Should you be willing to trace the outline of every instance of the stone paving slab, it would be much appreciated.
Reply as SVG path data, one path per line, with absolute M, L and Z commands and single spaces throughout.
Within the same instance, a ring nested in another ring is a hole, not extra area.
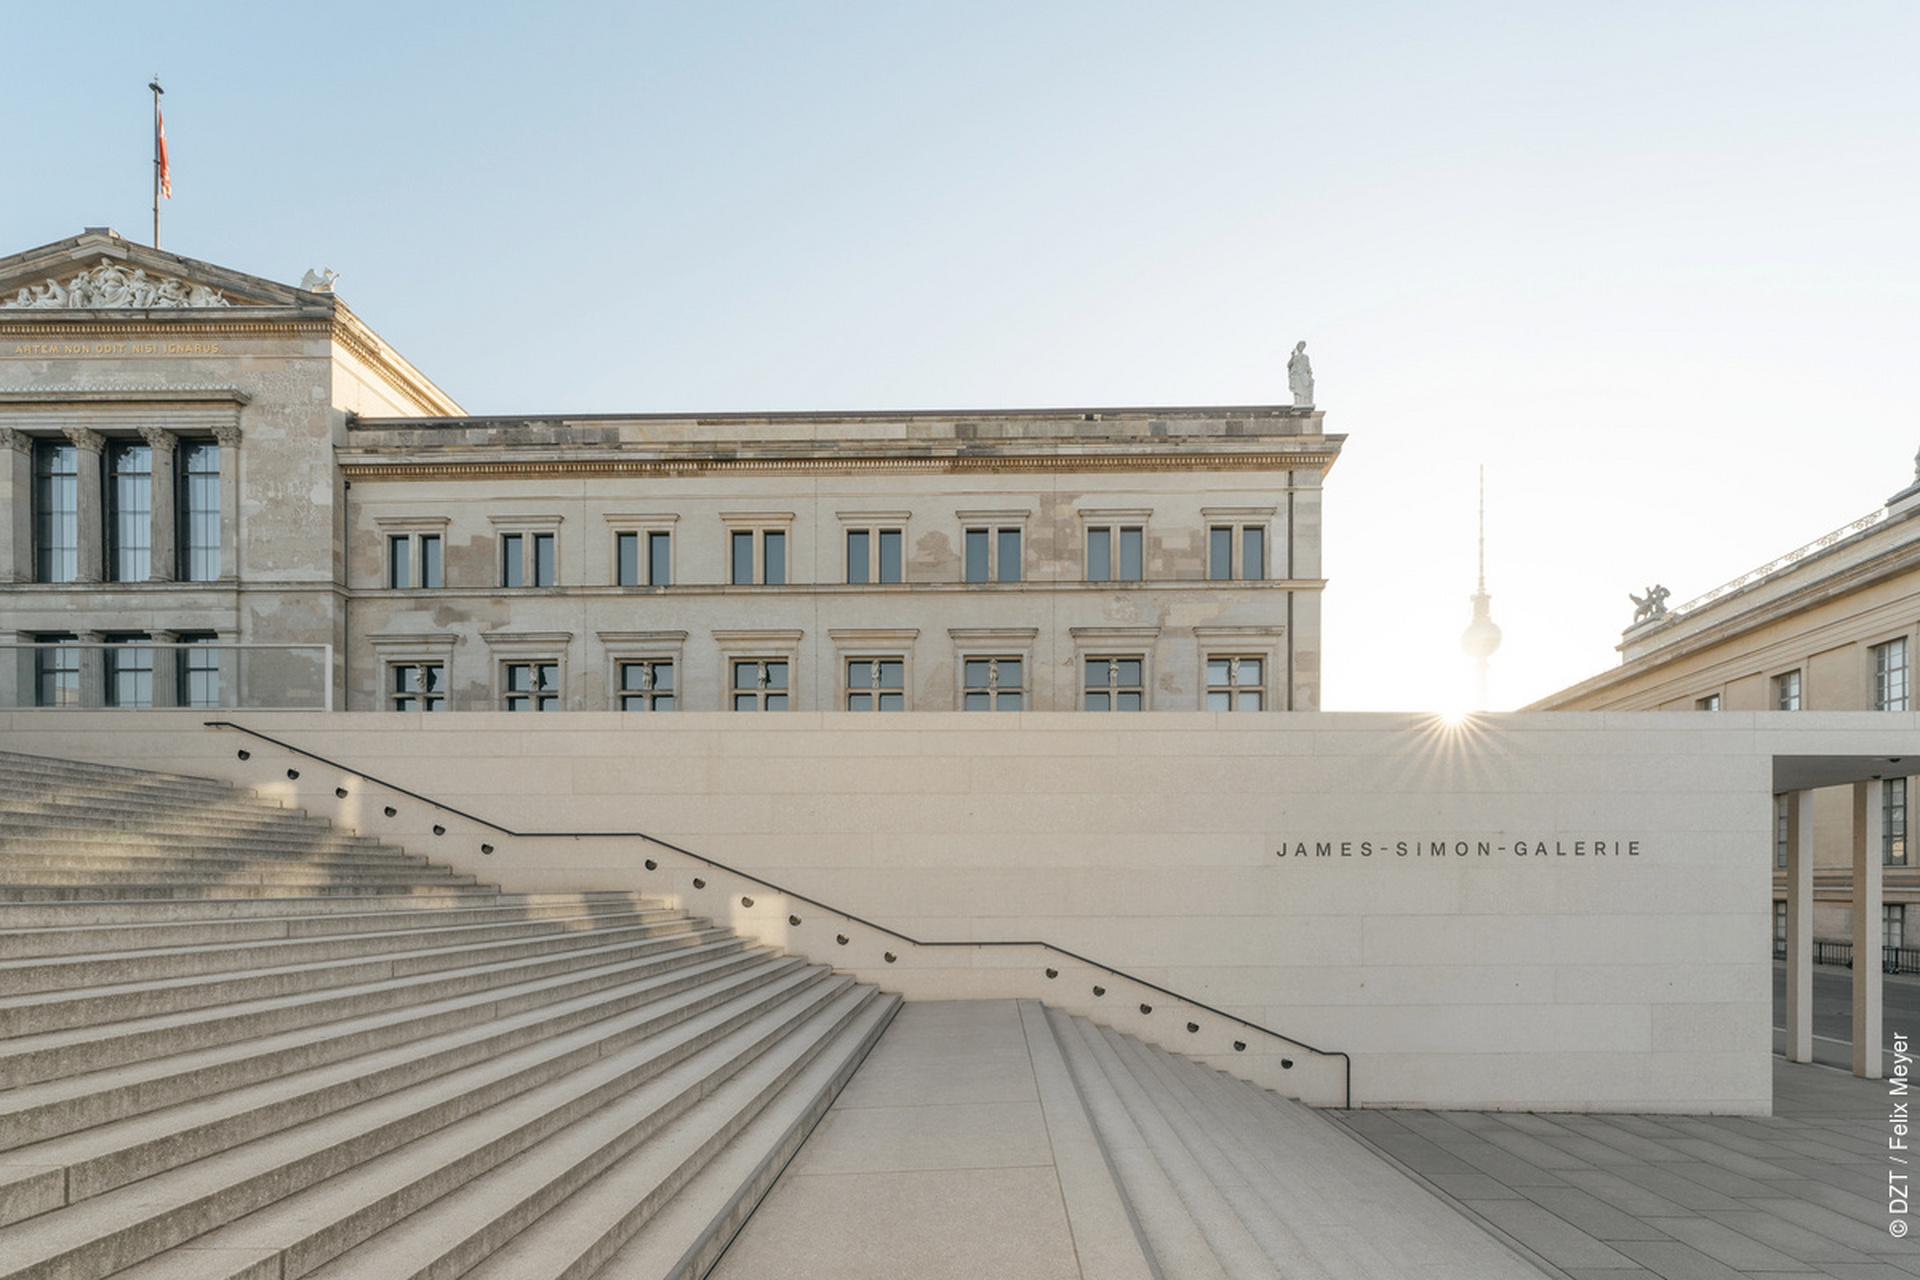
M 1835 1280 L 1907 1280 L 1920 1275 L 1920 1242 L 1891 1235 L 1886 1196 L 1889 1086 L 1828 1068 L 1775 1060 L 1775 1116 L 1559 1115 L 1409 1111 L 1327 1112 L 1459 1208 L 1520 1247 L 1548 1274 L 1584 1280 L 1660 1277 L 1664 1280 L 1764 1280 L 1769 1277 L 1831 1277 Z

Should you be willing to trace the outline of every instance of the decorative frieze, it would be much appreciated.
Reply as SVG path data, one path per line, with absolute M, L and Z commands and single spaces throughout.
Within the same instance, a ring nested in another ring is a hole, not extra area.
M 148 275 L 142 268 L 130 268 L 103 259 L 97 267 L 81 272 L 65 282 L 50 278 L 40 285 L 22 287 L 10 298 L 0 298 L 0 309 L 107 309 L 224 308 L 232 305 L 218 290 L 179 277 Z

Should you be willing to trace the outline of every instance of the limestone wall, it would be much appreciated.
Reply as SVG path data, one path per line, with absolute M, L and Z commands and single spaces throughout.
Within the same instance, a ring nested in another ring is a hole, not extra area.
M 1353 1099 L 1363 1105 L 1762 1112 L 1770 1102 L 1769 894 L 1772 756 L 1892 750 L 1920 730 L 1919 716 L 1572 714 L 1492 715 L 1461 726 L 1410 716 L 1152 714 L 1115 729 L 1106 716 L 822 715 L 633 714 L 282 714 L 247 717 L 257 730 L 521 833 L 644 831 L 920 941 L 1045 940 L 1313 1045 L 1351 1054 Z M 512 840 L 180 713 L 17 712 L 1 719 L 7 748 L 233 777 L 517 888 L 634 888 L 659 893 L 917 997 L 1029 995 L 1067 1004 L 1317 1102 L 1339 1102 L 1337 1071 L 1282 1045 L 1230 1048 L 1231 1029 L 1136 1011 L 1158 998 L 1115 986 L 1096 999 L 1092 970 L 1045 978 L 1040 953 L 910 948 L 832 922 L 820 911 L 632 838 Z

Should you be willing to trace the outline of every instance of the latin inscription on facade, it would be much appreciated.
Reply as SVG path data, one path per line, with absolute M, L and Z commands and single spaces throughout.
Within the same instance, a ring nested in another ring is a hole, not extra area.
M 214 342 L 201 343 L 187 342 L 116 342 L 110 343 L 62 342 L 13 343 L 11 354 L 15 356 L 155 356 L 176 355 L 197 356 L 222 354 L 221 344 Z

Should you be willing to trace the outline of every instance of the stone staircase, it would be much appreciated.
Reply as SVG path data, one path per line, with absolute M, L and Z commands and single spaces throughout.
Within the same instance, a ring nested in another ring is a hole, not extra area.
M 1051 1058 L 1072 1081 L 1072 1099 L 1050 1103 L 1049 1123 L 1058 1127 L 1061 1110 L 1083 1114 L 1105 1157 L 1106 1171 L 1140 1248 L 1137 1267 L 1131 1255 L 1104 1265 L 1107 1274 L 1180 1280 L 1425 1280 L 1441 1276 L 1475 1280 L 1537 1280 L 1543 1273 L 1313 1109 L 1157 1047 L 1062 1012 L 1026 1007 L 1028 1045 L 1040 1071 Z
M 211 781 L 0 753 L 0 1279 L 259 1280 L 432 1277 L 696 1276 L 712 1262 L 888 1023 L 899 1000 L 629 894 L 511 894 Z

